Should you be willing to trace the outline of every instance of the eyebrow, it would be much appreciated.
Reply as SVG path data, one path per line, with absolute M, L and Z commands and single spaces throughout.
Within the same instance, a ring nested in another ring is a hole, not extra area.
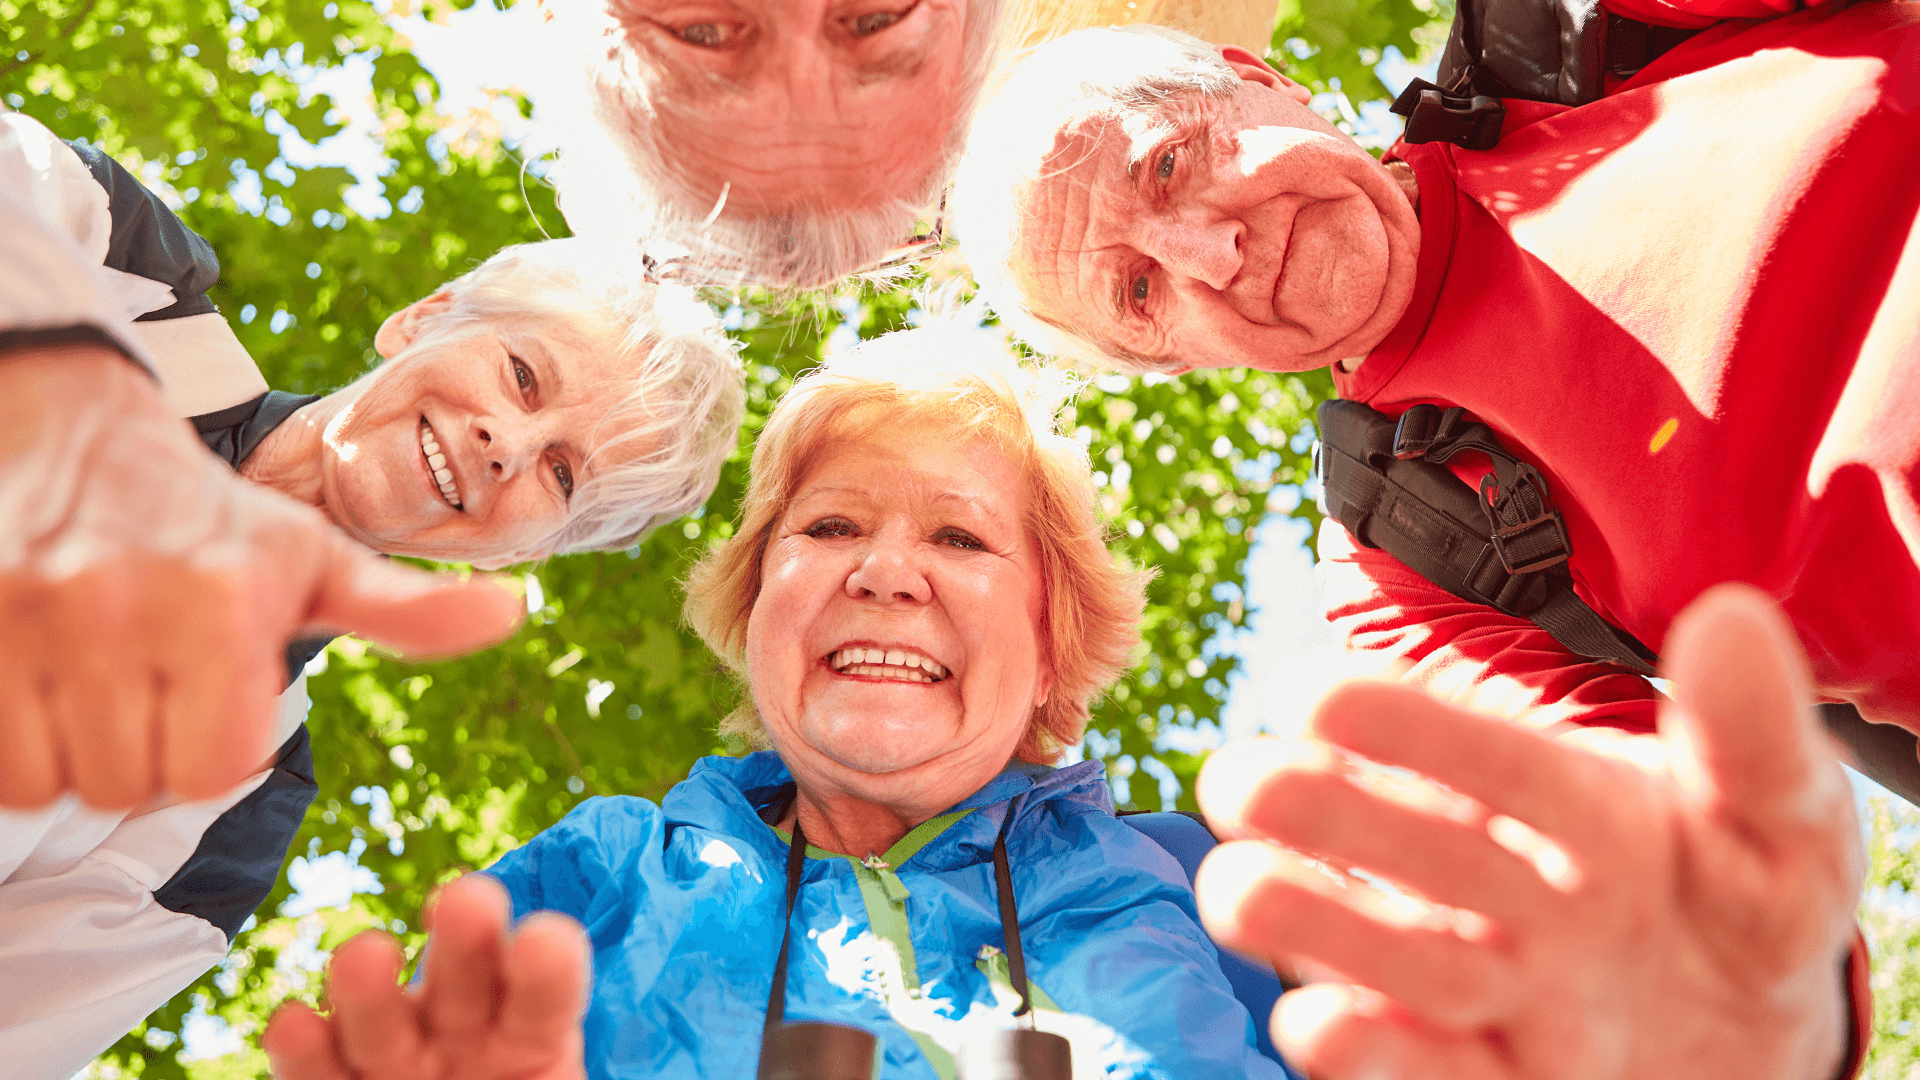
M 958 504 L 966 507 L 984 518 L 999 524 L 1000 516 L 989 511 L 989 500 L 982 496 L 965 494 L 953 491 L 941 491 L 930 494 L 928 501 L 935 504 Z M 832 494 L 857 496 L 863 501 L 872 501 L 873 493 L 870 489 L 839 486 L 811 487 L 794 497 L 793 504 L 800 504 L 816 496 Z

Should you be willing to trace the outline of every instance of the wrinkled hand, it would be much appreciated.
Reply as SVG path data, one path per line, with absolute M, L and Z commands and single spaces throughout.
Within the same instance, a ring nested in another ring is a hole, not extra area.
M 579 1080 L 584 1077 L 581 1021 L 590 975 L 589 947 L 580 924 L 555 913 L 535 913 L 507 934 L 509 903 L 504 889 L 492 878 L 475 874 L 446 887 L 430 913 L 426 982 L 417 992 L 397 985 L 404 958 L 391 938 L 376 931 L 363 932 L 336 949 L 328 970 L 332 1015 L 324 1018 L 303 1004 L 291 1003 L 278 1009 L 261 1040 L 279 1080 Z
M 1303 958 L 1337 977 L 1283 996 L 1272 1020 L 1276 1039 L 1293 1061 L 1321 1080 L 1407 1077 L 1486 1080 L 1831 1079 L 1844 1051 L 1848 1018 L 1840 977 L 1864 866 L 1849 786 L 1809 708 L 1809 686 L 1797 642 L 1769 599 L 1743 586 L 1710 590 L 1675 622 L 1666 653 L 1676 692 L 1657 737 L 1591 731 L 1555 738 L 1448 707 L 1410 687 L 1351 683 L 1326 697 L 1310 722 L 1322 747 L 1287 757 L 1276 741 L 1236 745 L 1213 755 L 1200 778 L 1198 797 L 1216 828 L 1245 839 L 1222 845 L 1203 865 L 1195 885 L 1208 928 L 1230 948 L 1276 958 Z M 1356 756 L 1433 778 L 1452 792 L 1356 766 Z M 1394 896 L 1327 866 L 1361 869 L 1418 896 Z M 1265 840 L 1317 857 L 1315 865 Z
M 356 546 L 314 510 L 240 478 L 210 454 L 181 419 L 169 415 L 151 379 L 103 346 L 67 346 L 0 357 L 0 747 L 0 807 L 32 808 L 70 790 L 95 807 L 126 808 L 165 790 L 187 799 L 213 796 L 260 768 L 268 753 L 274 700 L 284 685 L 284 644 L 305 626 L 357 633 L 405 653 L 454 655 L 510 635 L 525 610 L 512 591 L 485 580 L 464 581 L 393 567 Z

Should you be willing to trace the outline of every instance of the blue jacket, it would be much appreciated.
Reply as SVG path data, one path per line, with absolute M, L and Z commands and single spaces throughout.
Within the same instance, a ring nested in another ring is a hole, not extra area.
M 1219 972 L 1214 947 L 1201 930 L 1186 877 L 1171 855 L 1115 818 L 1098 762 L 1056 770 L 1016 765 L 954 808 L 966 812 L 894 867 L 877 869 L 810 848 L 796 909 L 786 1017 L 856 1025 L 882 1038 L 885 1080 L 951 1078 L 951 1056 L 972 1031 L 1009 1027 L 1017 998 L 1006 981 L 992 847 L 1007 812 L 1017 814 L 1008 847 L 1023 943 L 1042 1023 L 1072 1040 L 1078 1077 L 1283 1078 L 1281 1067 L 1255 1050 L 1253 1021 Z M 791 776 L 774 754 L 760 752 L 742 759 L 706 758 L 656 806 L 633 797 L 593 798 L 489 869 L 510 891 L 516 917 L 545 908 L 580 919 L 593 941 L 595 978 L 584 1030 L 587 1072 L 594 1079 L 661 1077 L 739 1080 L 754 1073 L 782 923 L 788 843 L 759 814 L 791 791 Z

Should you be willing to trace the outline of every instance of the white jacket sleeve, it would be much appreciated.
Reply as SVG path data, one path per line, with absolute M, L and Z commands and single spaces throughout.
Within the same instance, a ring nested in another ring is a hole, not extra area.
M 106 814 L 67 803 L 36 813 L 0 813 L 0 922 L 0 1062 L 13 1080 L 65 1080 L 223 958 L 234 935 L 273 885 L 315 788 L 304 720 L 307 704 L 304 677 L 282 694 L 276 727 L 284 741 L 273 765 L 214 800 L 160 805 L 129 815 Z

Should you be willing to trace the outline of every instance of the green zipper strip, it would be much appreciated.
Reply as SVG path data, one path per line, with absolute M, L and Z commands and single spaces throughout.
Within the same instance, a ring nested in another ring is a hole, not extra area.
M 856 857 L 825 851 L 808 844 L 808 858 L 843 858 L 852 866 L 873 933 L 892 944 L 900 960 L 903 981 L 910 996 L 920 997 L 920 983 L 905 902 L 911 894 L 896 872 L 899 867 L 972 810 L 960 810 L 933 818 L 914 828 L 880 856 Z M 951 1056 L 923 1033 L 907 1028 L 941 1080 L 955 1080 L 955 1065 Z M 791 833 L 775 827 L 775 833 L 791 844 Z
M 913 997 L 919 996 L 920 984 L 905 902 L 910 893 L 896 870 L 952 825 L 973 811 L 961 810 L 939 816 L 922 823 L 899 840 L 882 855 L 862 858 L 820 850 L 809 843 L 807 855 L 816 858 L 840 858 L 846 860 L 854 870 L 873 932 L 893 945 L 900 959 L 905 987 Z M 791 844 L 791 833 L 776 828 L 775 832 Z

